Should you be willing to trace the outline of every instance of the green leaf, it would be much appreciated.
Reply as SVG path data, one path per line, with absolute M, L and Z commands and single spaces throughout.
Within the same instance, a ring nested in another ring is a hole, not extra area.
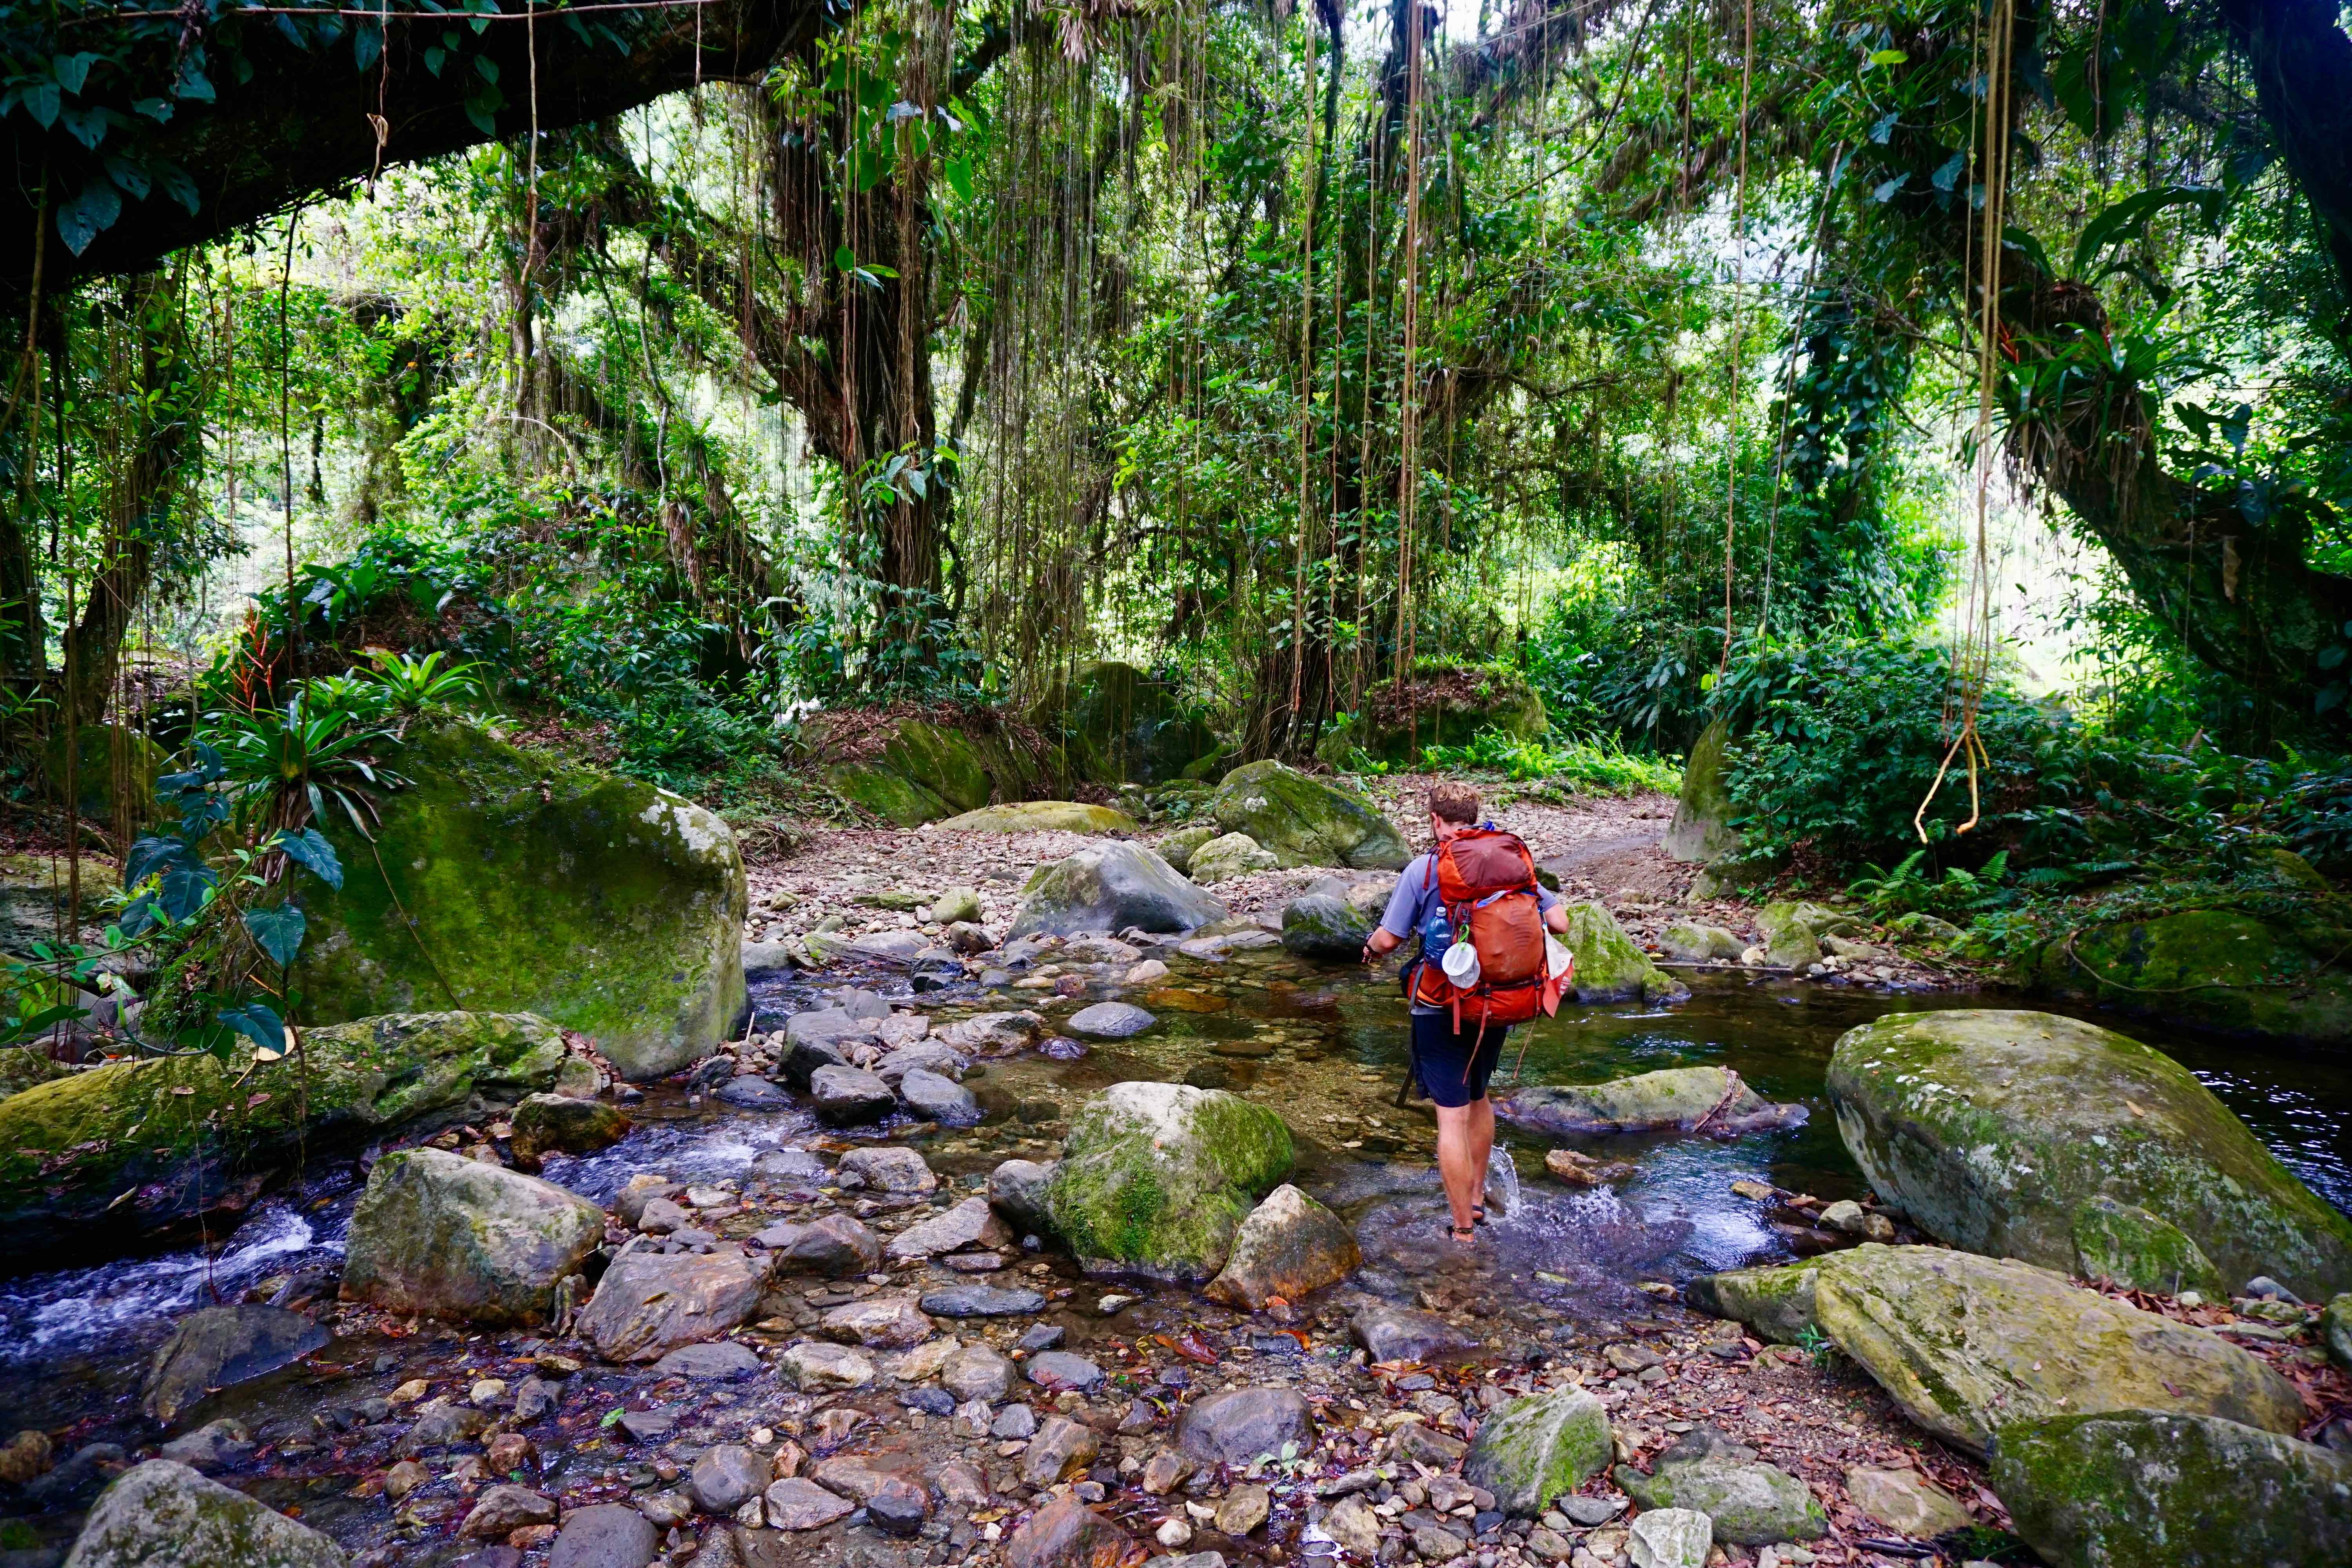
M 266 1003 L 255 1001 L 235 1008 L 225 1010 L 217 1015 L 218 1024 L 252 1040 L 264 1051 L 283 1052 L 287 1046 L 285 1026 L 278 1013 Z
M 305 828 L 297 833 L 279 835 L 275 844 L 289 858 L 306 868 L 331 888 L 341 890 L 343 881 L 343 871 L 332 845 L 315 828 Z
M 850 246 L 844 244 L 836 247 L 833 256 L 833 262 L 837 270 L 846 273 L 855 270 L 856 265 L 855 253 Z
M 301 945 L 307 927 L 306 918 L 299 907 L 289 902 L 272 907 L 247 910 L 242 921 L 258 947 L 282 968 L 290 966 Z
M 949 184 L 960 198 L 968 201 L 971 199 L 973 187 L 971 163 L 970 157 L 950 158 L 944 162 L 943 170 Z
M 1868 63 L 1874 67 L 1885 67 L 1906 63 L 1908 58 L 1907 51 L 1898 48 L 1885 48 L 1875 51 L 1868 57 Z

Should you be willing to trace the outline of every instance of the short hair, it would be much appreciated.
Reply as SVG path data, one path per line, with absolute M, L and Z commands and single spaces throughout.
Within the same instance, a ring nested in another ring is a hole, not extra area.
M 1478 791 L 1470 784 L 1454 781 L 1444 781 L 1433 785 L 1427 794 L 1427 807 L 1431 816 L 1458 824 L 1474 824 L 1478 820 L 1481 802 Z

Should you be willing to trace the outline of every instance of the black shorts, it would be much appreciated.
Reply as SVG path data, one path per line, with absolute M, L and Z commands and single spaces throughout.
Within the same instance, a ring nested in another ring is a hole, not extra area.
M 1465 1018 L 1459 1035 L 1455 1031 L 1451 1010 L 1412 1014 L 1412 1053 L 1415 1072 L 1424 1091 L 1440 1107 L 1461 1108 L 1486 1097 L 1488 1081 L 1497 1063 L 1509 1025 L 1486 1025 L 1482 1037 L 1478 1023 Z

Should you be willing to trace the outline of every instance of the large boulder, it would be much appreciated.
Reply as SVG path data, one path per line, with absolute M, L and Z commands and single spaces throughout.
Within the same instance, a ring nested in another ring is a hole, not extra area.
M 1801 1125 L 1809 1115 L 1803 1104 L 1765 1101 L 1731 1069 L 1711 1065 L 1658 1070 L 1594 1085 L 1527 1087 L 1495 1097 L 1496 1114 L 1513 1124 L 1554 1136 L 1580 1136 L 1700 1129 L 1740 1133 Z
M 142 1392 L 142 1409 L 149 1417 L 170 1426 L 213 1391 L 254 1379 L 288 1365 L 331 1342 L 328 1331 L 309 1317 L 290 1310 L 255 1303 L 205 1307 L 180 1321 L 152 1358 Z
M 1654 1003 L 1679 1000 L 1689 995 L 1688 988 L 1658 967 L 1620 926 L 1605 906 L 1596 901 L 1581 900 L 1566 903 L 1570 927 L 1559 938 L 1574 959 L 1573 984 L 1577 999 L 1587 1004 L 1643 1000 Z
M 59 1078 L 0 1100 L 0 1220 L 13 1244 L 0 1250 L 0 1273 L 106 1257 L 193 1230 L 205 1218 L 229 1223 L 299 1160 L 351 1148 L 404 1126 L 478 1119 L 551 1083 L 565 1054 L 561 1033 L 544 1018 L 525 1015 L 441 1013 L 385 1016 L 303 1031 L 301 1052 L 262 1063 L 243 1041 L 226 1057 L 179 1055 L 116 1064 Z
M 1268 759 L 1229 772 L 1207 803 L 1207 811 L 1225 834 L 1243 833 L 1274 854 L 1283 866 L 1318 865 L 1400 870 L 1412 857 L 1405 840 L 1377 809 L 1349 794 Z
M 951 727 L 919 718 L 896 719 L 879 729 L 831 715 L 819 715 L 803 724 L 802 738 L 827 765 L 824 775 L 836 794 L 898 825 L 909 827 L 986 807 L 992 801 L 1025 799 L 1037 794 L 1055 769 L 1049 758 L 1037 757 L 984 710 L 966 724 Z
M 1501 1510 L 1520 1517 L 1538 1517 L 1559 1495 L 1573 1492 L 1607 1465 L 1613 1451 L 1610 1425 L 1600 1399 L 1583 1388 L 1566 1388 L 1510 1400 L 1488 1412 L 1479 1423 L 1476 1437 L 1462 1466 L 1465 1479 L 1493 1493 Z
M 2352 1042 L 2352 979 L 2336 964 L 2343 942 L 2335 928 L 2323 923 L 2305 929 L 2231 910 L 2203 910 L 2086 927 L 2049 944 L 2037 961 L 2036 987 L 2052 994 L 2095 1001 L 2117 1010 L 2284 1043 L 2335 1047 Z
M 0 854 L 0 952 L 29 957 L 36 943 L 56 944 L 65 936 L 70 895 L 70 867 L 62 855 Z M 97 901 L 104 889 L 119 885 L 120 868 L 113 861 L 86 854 L 82 861 L 82 923 L 78 940 L 95 943 L 102 939 Z
M 1822 958 L 1823 937 L 1858 931 L 1859 923 L 1852 915 L 1807 900 L 1780 900 L 1767 904 L 1757 916 L 1768 963 L 1801 972 Z
M 342 1284 L 342 1295 L 397 1312 L 493 1325 L 537 1324 L 551 1318 L 558 1283 L 577 1272 L 604 1238 L 604 1212 L 590 1201 L 538 1178 L 439 1150 L 420 1148 L 386 1154 L 376 1162 L 351 1222 Z
M 1059 738 L 1071 768 L 1081 777 L 1108 786 L 1126 783 L 1156 784 L 1183 777 L 1188 767 L 1219 750 L 1202 710 L 1186 701 L 1172 684 L 1154 680 L 1131 665 L 1115 660 L 1079 664 L 1066 678 L 1055 678 L 1032 710 L 1032 720 L 1041 731 Z
M 1284 909 L 1281 941 L 1285 949 L 1299 956 L 1324 962 L 1354 963 L 1383 912 L 1398 879 L 1392 875 L 1376 872 L 1342 874 L 1318 880 Z
M 1055 831 L 1091 835 L 1134 834 L 1139 826 L 1131 816 L 1112 807 L 1067 801 L 1038 800 L 987 806 L 942 819 L 934 825 L 938 830 L 984 832 L 1003 834 Z
M 2005 1423 L 2072 1413 L 2137 1408 L 2212 1415 L 2290 1434 L 2302 1425 L 2302 1401 L 2294 1386 L 2252 1353 L 2210 1331 L 2142 1311 L 2029 1264 L 1934 1247 L 1867 1245 L 1775 1269 L 1745 1270 L 1693 1282 L 1685 1297 L 1703 1310 L 1727 1310 L 1749 1302 L 1764 1305 L 1753 1326 L 1780 1339 L 1814 1327 L 1878 1381 L 1914 1422 L 1954 1446 L 1982 1456 Z
M 2352 1562 L 2352 1457 L 2225 1419 L 2142 1409 L 2053 1415 L 2003 1426 L 1992 1454 L 1990 1479 L 2020 1535 L 2054 1568 L 2293 1568 Z
M 1251 1310 L 1262 1310 L 1276 1297 L 1293 1303 L 1313 1290 L 1342 1281 L 1361 1264 L 1360 1247 L 1341 1217 L 1287 1182 L 1277 1187 L 1244 1218 L 1233 1236 L 1226 1264 L 1204 1289 L 1212 1299 Z
M 578 1316 L 573 1330 L 609 1362 L 654 1362 L 678 1346 L 713 1339 L 751 1318 L 770 1274 L 766 1258 L 755 1259 L 730 1245 L 705 1254 L 664 1254 L 631 1249 L 616 1258 L 598 1282 L 594 1296 Z
M 1115 1084 L 1080 1108 L 1046 1188 L 1046 1206 L 1055 1229 L 1089 1268 L 1196 1281 L 1216 1275 L 1226 1260 L 1234 1233 L 1258 1197 L 1287 1175 L 1295 1157 L 1289 1131 L 1274 1112 L 1225 1091 L 1152 1081 Z
M 349 1559 L 336 1542 L 182 1464 L 158 1458 L 126 1470 L 100 1495 L 64 1561 L 65 1568 L 344 1568 Z
M 1966 1249 L 2161 1290 L 2195 1283 L 2199 1253 L 2232 1286 L 2264 1274 L 2309 1300 L 2352 1289 L 2352 1222 L 2302 1184 L 2221 1101 L 2170 1057 L 2108 1029 L 2053 1015 L 2004 1009 L 1893 1015 L 1843 1035 L 1833 1052 L 1826 1084 L 1844 1143 L 1874 1188 L 1931 1234 Z
M 591 1037 L 625 1078 L 655 1079 L 698 1060 L 730 1035 L 747 1003 L 740 957 L 747 884 L 734 834 L 718 816 L 665 790 L 509 746 L 487 729 L 463 721 L 418 721 L 388 762 L 413 783 L 380 795 L 382 820 L 370 844 L 336 813 L 320 819 L 346 871 L 340 892 L 310 883 L 301 893 L 311 931 L 291 976 L 310 1017 L 331 1022 L 426 1006 L 537 1014 Z
M 1346 767 L 1358 749 L 1378 761 L 1399 764 L 1413 760 L 1418 748 L 1466 745 L 1484 731 L 1494 731 L 1515 740 L 1530 740 L 1548 731 L 1546 706 L 1523 674 L 1514 669 L 1480 666 L 1423 670 L 1413 675 L 1401 697 L 1391 683 L 1382 682 L 1366 693 L 1361 711 L 1327 731 L 1316 748 L 1318 758 L 1335 768 Z
M 1188 873 L 1193 881 L 1204 886 L 1276 868 L 1279 857 L 1244 833 L 1227 833 L 1201 845 L 1191 856 Z
M 1717 718 L 1702 732 L 1686 757 L 1682 785 L 1675 812 L 1659 846 L 1670 858 L 1689 863 L 1705 863 L 1741 847 L 1742 837 L 1731 825 L 1733 807 L 1727 787 L 1725 764 L 1729 735 L 1727 722 Z
M 1150 848 L 1135 843 L 1108 841 L 1039 867 L 1029 879 L 1010 935 L 1110 933 L 1131 926 L 1153 932 L 1181 932 L 1230 917 L 1228 907 L 1177 872 Z

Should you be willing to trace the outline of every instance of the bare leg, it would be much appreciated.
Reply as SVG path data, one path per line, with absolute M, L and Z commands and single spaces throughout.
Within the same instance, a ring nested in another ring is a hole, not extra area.
M 1486 1156 L 1476 1131 L 1480 1110 L 1484 1109 L 1484 1145 L 1492 1146 L 1492 1109 L 1483 1100 L 1457 1108 L 1440 1106 L 1435 1109 L 1438 1130 L 1438 1166 L 1453 1224 L 1457 1230 L 1473 1226 L 1472 1209 L 1478 1205 L 1484 1180 Z
M 1474 1206 L 1483 1205 L 1486 1178 L 1489 1167 L 1495 1135 L 1495 1118 L 1491 1100 L 1484 1096 L 1463 1109 L 1466 1112 L 1469 1168 L 1471 1172 L 1471 1201 Z

